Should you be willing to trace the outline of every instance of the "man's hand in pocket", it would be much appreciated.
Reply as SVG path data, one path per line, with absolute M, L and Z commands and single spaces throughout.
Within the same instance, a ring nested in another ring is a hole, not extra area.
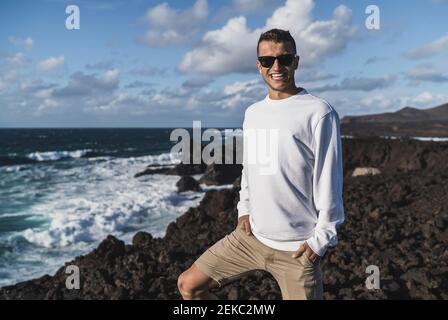
M 316 263 L 321 257 L 314 252 L 309 246 L 306 241 L 299 247 L 299 248 L 292 256 L 293 258 L 297 258 L 303 255 L 304 254 L 308 257 L 311 262 Z
M 245 216 L 241 216 L 238 220 L 238 224 L 240 227 L 240 224 L 245 231 L 248 236 L 252 235 L 251 228 L 249 220 L 249 215 L 243 215 Z

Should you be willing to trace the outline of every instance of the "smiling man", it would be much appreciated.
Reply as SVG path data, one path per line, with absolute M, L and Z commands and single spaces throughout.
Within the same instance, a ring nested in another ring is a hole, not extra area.
M 333 107 L 325 101 L 310 94 L 305 89 L 296 86 L 294 76 L 299 63 L 294 40 L 288 31 L 273 29 L 261 34 L 257 48 L 257 66 L 268 88 L 268 96 L 246 109 L 243 130 L 278 130 L 278 170 L 268 175 L 260 175 L 257 164 L 251 164 L 246 161 L 248 146 L 244 145 L 244 157 L 238 213 L 238 227 L 203 253 L 188 270 L 181 274 L 178 280 L 179 290 L 184 299 L 211 299 L 215 297 L 208 290 L 231 282 L 254 270 L 264 270 L 272 274 L 278 283 L 284 299 L 322 299 L 323 291 L 320 261 L 327 248 L 337 244 L 337 228 L 344 220 L 344 211 L 342 195 L 343 174 L 339 116 Z

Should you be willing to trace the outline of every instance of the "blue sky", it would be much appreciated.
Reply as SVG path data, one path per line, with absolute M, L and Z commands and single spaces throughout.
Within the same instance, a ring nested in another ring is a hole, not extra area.
M 424 109 L 448 102 L 448 28 L 446 22 L 448 4 L 447 0 L 393 1 L 232 0 L 225 1 L 195 0 L 170 1 L 116 0 L 111 1 L 87 0 L 70 1 L 60 0 L 0 0 L 0 127 L 166 127 L 191 126 L 193 120 L 201 120 L 204 127 L 240 127 L 246 107 L 266 96 L 267 91 L 255 67 L 255 48 L 260 32 L 276 27 L 290 30 L 296 40 L 301 63 L 296 74 L 296 83 L 330 102 L 341 116 L 395 111 L 407 105 Z M 374 3 L 380 10 L 380 30 L 370 30 L 365 27 L 366 7 Z M 80 30 L 67 30 L 65 8 L 71 4 L 78 5 L 80 12 Z

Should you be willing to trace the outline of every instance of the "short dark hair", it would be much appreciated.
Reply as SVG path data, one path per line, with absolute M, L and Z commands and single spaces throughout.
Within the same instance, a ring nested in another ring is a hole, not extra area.
M 292 46 L 294 50 L 294 54 L 296 54 L 297 53 L 295 40 L 293 38 L 288 30 L 275 29 L 271 29 L 261 34 L 257 44 L 257 57 L 258 55 L 260 42 L 265 41 L 272 41 L 277 43 L 284 42 L 289 42 Z

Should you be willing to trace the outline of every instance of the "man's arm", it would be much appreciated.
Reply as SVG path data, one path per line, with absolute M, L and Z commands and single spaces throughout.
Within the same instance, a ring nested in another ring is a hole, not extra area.
M 241 189 L 239 193 L 240 199 L 237 205 L 238 213 L 238 224 L 242 225 L 248 235 L 252 235 L 251 231 L 249 219 L 250 209 L 249 196 L 249 192 L 246 174 L 245 173 L 244 164 L 243 167 L 241 181 Z
M 250 235 L 251 231 L 249 220 L 250 209 L 249 192 L 249 188 L 248 184 L 247 175 L 246 157 L 247 149 L 246 140 L 244 140 L 243 149 L 243 162 L 242 166 L 243 166 L 241 178 L 241 184 L 240 182 L 241 188 L 239 194 L 239 201 L 237 205 L 238 215 L 238 224 L 242 224 L 246 232 Z M 243 124 L 243 131 L 244 129 L 244 122 Z
M 340 132 L 340 123 L 338 115 L 335 111 L 331 111 L 321 118 L 316 126 L 313 137 L 313 145 L 315 158 L 315 162 L 313 174 L 313 200 L 318 213 L 318 220 L 316 225 L 314 234 L 311 238 L 307 239 L 305 244 L 296 252 L 296 256 L 300 256 L 304 251 L 313 261 L 319 258 L 314 255 L 316 255 L 320 257 L 324 255 L 328 246 L 333 246 L 337 244 L 337 227 L 344 222 L 344 211 L 342 194 L 343 184 L 343 174 L 342 151 Z

